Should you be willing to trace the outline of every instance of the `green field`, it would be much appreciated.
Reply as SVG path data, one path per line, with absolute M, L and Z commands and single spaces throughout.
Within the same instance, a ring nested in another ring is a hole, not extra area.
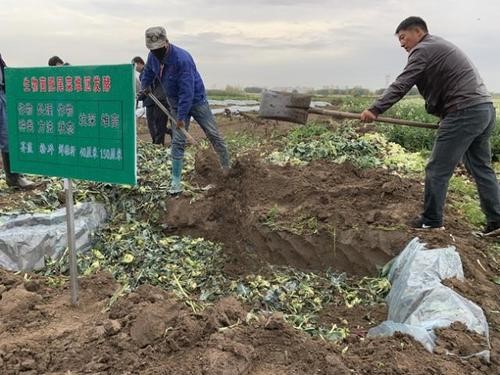
M 378 124 L 379 131 L 385 135 L 389 141 L 399 144 L 408 150 L 414 152 L 423 151 L 430 151 L 433 145 L 435 132 L 431 130 Z M 416 95 L 411 95 L 406 97 L 386 112 L 384 116 L 396 118 L 437 124 L 440 119 L 426 112 L 423 98 Z M 313 100 L 329 102 L 338 109 L 347 112 L 359 113 L 370 106 L 376 98 L 374 95 L 366 96 L 332 95 L 324 96 L 313 95 Z M 248 100 L 259 100 L 260 94 L 250 94 L 240 90 L 232 89 L 230 90 L 208 90 L 208 95 L 209 99 L 223 100 L 227 99 Z M 493 157 L 495 161 L 500 161 L 500 127 L 497 127 L 491 141 Z M 494 101 L 497 112 L 497 123 L 500 123 L 500 95 L 494 95 Z

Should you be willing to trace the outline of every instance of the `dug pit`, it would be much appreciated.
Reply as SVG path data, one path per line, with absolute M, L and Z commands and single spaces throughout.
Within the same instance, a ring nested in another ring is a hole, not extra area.
M 216 157 L 210 149 L 197 153 L 193 182 L 202 187 L 212 184 L 216 185 L 197 197 L 183 196 L 168 200 L 165 221 L 167 232 L 199 236 L 222 243 L 227 257 L 226 272 L 244 274 L 259 271 L 268 265 L 289 266 L 305 271 L 332 270 L 357 275 L 375 275 L 378 269 L 401 251 L 412 236 L 403 225 L 418 211 L 421 197 L 420 185 L 384 170 L 361 170 L 349 164 L 337 165 L 319 161 L 300 167 L 271 165 L 256 155 L 247 155 L 236 162 L 230 176 L 223 178 Z

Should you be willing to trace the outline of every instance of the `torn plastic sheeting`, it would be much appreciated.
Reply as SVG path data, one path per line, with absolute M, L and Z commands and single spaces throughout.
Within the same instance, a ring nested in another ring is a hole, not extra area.
M 0 267 L 13 271 L 29 271 L 44 268 L 46 256 L 56 259 L 60 257 L 67 246 L 66 232 L 67 233 L 66 212 L 64 208 L 48 214 L 38 213 L 34 214 L 12 215 L 0 217 Z M 104 205 L 96 203 L 83 203 L 75 206 L 75 230 L 77 251 L 86 251 L 92 246 L 92 233 L 105 222 L 107 215 Z
M 432 352 L 435 346 L 435 335 L 433 331 L 436 328 L 447 328 L 454 322 L 458 321 L 464 323 L 469 329 L 486 337 L 489 343 L 488 325 L 483 311 L 480 307 L 449 288 L 441 284 L 442 280 L 454 277 L 460 279 L 464 278 L 462 265 L 459 254 L 453 246 L 445 248 L 429 250 L 416 237 L 395 260 L 389 273 L 389 277 L 392 287 L 387 299 L 389 312 L 387 321 L 369 331 L 367 336 L 392 336 L 396 331 L 408 334 L 423 344 L 426 349 Z M 489 351 L 484 351 L 478 354 L 489 360 Z M 424 329 L 428 334 L 424 334 Z
M 461 280 L 464 278 L 461 260 L 459 255 L 456 251 L 455 247 L 450 247 L 441 249 L 427 250 L 424 245 L 417 238 L 412 240 L 402 253 L 397 257 L 393 264 L 389 273 L 389 277 L 392 287 L 387 299 L 389 310 L 388 319 L 397 322 L 405 322 L 415 308 L 415 303 L 419 303 L 427 292 L 441 284 L 441 280 L 452 278 L 457 278 Z
M 208 101 L 210 106 L 252 106 L 259 105 L 259 101 L 253 100 L 236 100 L 232 99 L 220 100 L 215 100 L 209 99 Z
M 420 326 L 428 330 L 448 327 L 455 322 L 461 322 L 466 325 L 469 329 L 478 333 L 488 338 L 488 325 L 482 309 L 477 305 L 446 286 L 440 284 L 425 294 L 415 309 L 404 322 L 410 325 Z
M 214 115 L 225 113 L 228 109 L 232 114 L 236 114 L 239 112 L 245 113 L 246 112 L 258 112 L 260 108 L 259 102 L 255 101 L 241 101 L 233 100 L 219 101 L 213 100 L 215 101 L 209 101 L 211 105 L 224 105 L 224 108 L 217 108 L 211 110 Z M 312 102 L 310 107 L 326 107 L 332 105 L 327 102 L 319 102 Z

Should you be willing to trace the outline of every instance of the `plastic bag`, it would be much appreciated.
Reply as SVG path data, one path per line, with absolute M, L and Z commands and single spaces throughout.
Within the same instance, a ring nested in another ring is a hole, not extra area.
M 460 257 L 454 246 L 430 250 L 415 237 L 394 261 L 388 275 L 392 288 L 387 298 L 388 310 L 388 320 L 380 325 L 369 330 L 368 337 L 383 336 L 390 336 L 397 332 L 408 334 L 421 343 L 428 350 L 432 352 L 435 347 L 435 338 L 434 329 L 448 327 L 455 322 L 462 322 L 467 328 L 484 336 L 489 340 L 488 324 L 483 311 L 479 306 L 440 283 L 443 279 L 454 278 L 463 279 L 464 275 Z M 489 350 L 477 354 L 489 360 Z
M 38 213 L 34 214 L 12 215 L 0 217 L 0 267 L 13 271 L 29 271 L 43 268 L 45 264 L 44 260 L 46 256 L 56 259 L 60 257 L 67 246 L 66 233 L 67 233 L 66 210 L 64 208 L 48 214 Z M 96 203 L 83 203 L 75 206 L 75 224 L 76 246 L 78 251 L 87 251 L 91 246 L 93 232 L 107 220 L 107 213 L 104 205 Z

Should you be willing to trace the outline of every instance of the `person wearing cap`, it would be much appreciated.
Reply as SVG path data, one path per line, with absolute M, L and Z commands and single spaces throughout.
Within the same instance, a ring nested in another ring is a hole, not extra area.
M 6 106 L 5 83 L 4 69 L 6 65 L 0 53 L 0 148 L 6 180 L 8 186 L 26 189 L 34 188 L 35 184 L 25 178 L 21 175 L 16 173 L 12 173 L 10 167 L 10 160 L 8 146 L 8 135 Z
M 146 47 L 150 50 L 141 81 L 142 90 L 147 90 L 157 76 L 164 88 L 169 103 L 177 122 L 173 130 L 172 148 L 171 152 L 172 158 L 172 176 L 170 194 L 177 194 L 182 192 L 181 179 L 186 138 L 180 129 L 184 128 L 188 130 L 191 116 L 195 119 L 202 129 L 218 154 L 224 175 L 228 175 L 230 165 L 229 154 L 224 140 L 220 134 L 214 117 L 209 106 L 203 81 L 190 54 L 186 51 L 168 42 L 165 28 L 158 26 L 148 28 L 145 32 Z

